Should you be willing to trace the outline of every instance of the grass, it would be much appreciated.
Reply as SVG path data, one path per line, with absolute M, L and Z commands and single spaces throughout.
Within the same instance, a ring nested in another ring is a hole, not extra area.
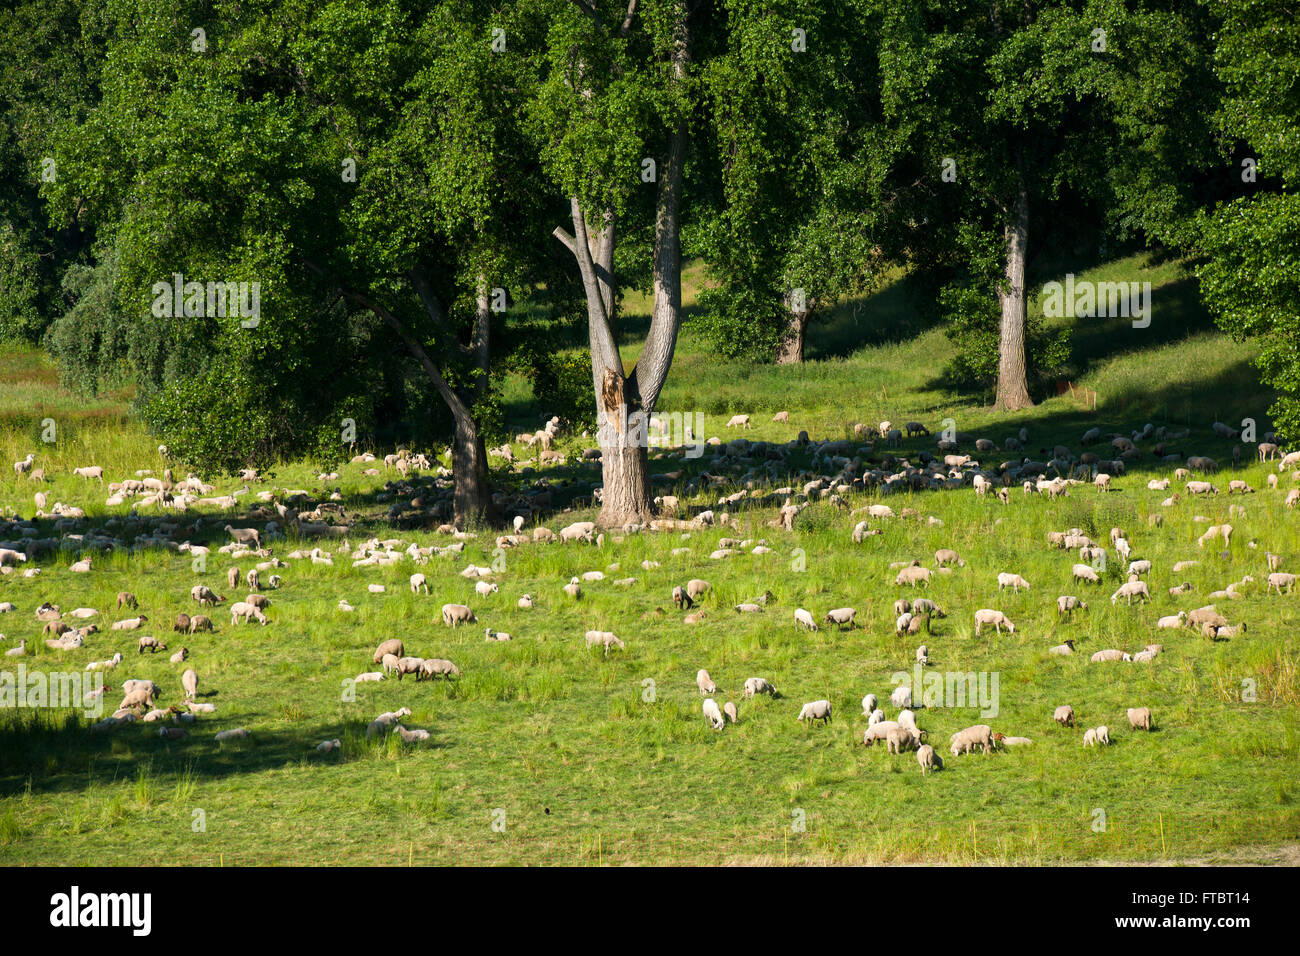
M 490 533 L 427 565 L 431 596 L 409 593 L 410 566 L 354 569 L 336 541 L 278 541 L 276 554 L 318 545 L 336 551 L 333 568 L 293 561 L 272 601 L 270 627 L 233 626 L 218 612 L 216 633 L 178 638 L 167 626 L 200 580 L 225 594 L 224 555 L 196 574 L 187 556 L 153 548 L 98 556 L 90 574 L 69 574 L 73 552 L 42 557 L 41 576 L 0 578 L 0 597 L 19 609 L 0 618 L 6 646 L 28 638 L 27 670 L 77 670 L 120 649 L 128 660 L 106 679 L 153 678 L 176 703 L 183 666 L 133 651 L 137 632 L 100 632 L 75 652 L 47 650 L 31 610 L 46 599 L 116 619 L 115 593 L 133 589 L 161 640 L 189 647 L 201 698 L 217 705 L 182 741 L 162 741 L 148 724 L 92 736 L 74 711 L 0 710 L 0 864 L 619 864 L 1275 861 L 1300 839 L 1298 598 L 1263 594 L 1264 549 L 1280 553 L 1291 570 L 1300 554 L 1297 515 L 1264 486 L 1264 465 L 1239 470 L 1260 493 L 1163 506 L 1145 478 L 1169 470 L 1147 458 L 1108 495 L 1082 486 L 1058 502 L 1016 492 L 1007 508 L 964 491 L 891 496 L 888 504 L 938 518 L 873 521 L 884 533 L 854 546 L 848 533 L 859 517 L 817 502 L 787 532 L 766 525 L 773 509 L 734 511 L 742 528 L 606 539 L 604 546 L 528 547 L 506 551 L 500 593 L 480 599 L 458 570 L 494 561 Z M 895 287 L 839 310 L 809 337 L 814 360 L 797 369 L 718 362 L 686 329 L 665 394 L 664 410 L 702 410 L 713 435 L 735 411 L 755 413 L 754 438 L 842 437 L 855 421 L 955 418 L 959 428 L 996 439 L 1027 426 L 1035 452 L 1099 424 L 1104 430 L 1192 422 L 1194 436 L 1178 447 L 1231 460 L 1207 424 L 1256 416 L 1263 432 L 1268 399 L 1249 374 L 1249 349 L 1218 339 L 1187 301 L 1178 265 L 1135 259 L 1104 265 L 1093 276 L 1153 277 L 1156 311 L 1151 329 L 1077 327 L 1077 382 L 1099 392 L 1096 412 L 1060 395 L 1011 418 L 933 384 L 951 346 L 940 330 L 921 328 Z M 36 450 L 50 499 L 78 505 L 127 542 L 139 531 L 70 468 L 95 461 L 114 479 L 165 465 L 139 426 L 89 412 L 63 426 L 58 408 L 76 408 L 29 354 L 19 375 L 5 363 L 0 409 L 25 389 L 39 389 L 60 424 L 59 441 L 43 446 L 29 414 L 9 414 L 0 437 L 1 464 Z M 947 759 L 944 772 L 923 778 L 914 758 L 861 747 L 863 693 L 886 697 L 924 639 L 937 672 L 998 674 L 999 714 L 985 720 L 974 707 L 929 707 L 917 715 L 941 753 L 951 732 L 979 721 L 1036 742 L 1018 751 Z M 1151 606 L 1110 605 L 1118 570 L 1086 594 L 1070 581 L 1071 556 L 1047 547 L 1046 532 L 1073 525 L 1104 541 L 1112 525 L 1128 529 L 1138 555 L 1153 560 Z M 950 613 L 923 639 L 893 636 L 894 561 L 930 558 L 938 547 L 956 548 L 968 564 L 936 579 L 927 594 Z M 391 634 L 405 638 L 408 653 L 456 661 L 460 680 L 344 685 L 371 664 L 373 646 Z M 1211 643 L 1189 632 L 1155 631 L 1154 618 L 1207 603 L 1205 594 L 1251 573 L 1257 582 L 1219 609 L 1250 626 L 1244 637 Z M 349 465 L 337 482 L 349 511 L 360 515 L 352 547 L 370 535 L 441 544 L 434 533 L 388 529 L 375 480 Z M 367 721 L 405 704 L 433 738 L 419 747 L 365 739 Z M 740 708 L 740 722 L 717 734 L 703 720 L 693 675 L 703 666 Z M 702 624 L 685 626 L 668 598 L 671 587 L 693 576 L 714 583 Z M 857 630 L 795 630 L 793 607 L 823 612 L 847 604 L 859 609 Z M 1097 648 L 1135 650 L 1154 640 L 1166 648 L 1152 665 L 1087 663 Z M 1245 507 L 1227 553 L 1195 544 L 1206 523 L 1227 521 L 1230 503 Z M 1018 625 L 1014 635 L 973 634 L 973 609 L 998 606 Z M 765 539 L 774 553 L 708 560 L 723 536 Z M 0 504 L 30 515 L 32 484 L 0 472 Z M 481 624 L 449 630 L 437 619 L 444 601 L 470 603 Z M 824 728 L 796 724 L 800 704 L 829 697 L 836 720 Z M 628 647 L 607 657 L 582 645 L 587 628 L 615 630 Z M 274 481 L 282 487 L 315 487 L 309 463 L 286 463 Z M 783 696 L 743 702 L 740 686 L 748 676 L 767 676 Z M 1157 724 L 1152 734 L 1128 731 L 1124 708 L 1150 705 Z M 739 616 L 729 608 L 770 589 L 776 597 L 764 615 Z M 998 595 L 994 577 L 1006 569 L 1024 574 L 1033 590 Z M 1114 747 L 1084 751 L 1083 726 L 1110 725 Z M 1091 609 L 1062 622 L 1053 599 L 1078 592 Z M 559 589 L 572 575 L 604 569 L 575 602 Z M 687 466 L 744 481 L 744 470 L 706 457 Z M 1072 703 L 1082 726 L 1063 730 L 1050 721 L 1057 704 Z M 214 732 L 243 725 L 251 740 L 218 744 Z M 482 625 L 514 634 L 511 643 L 484 643 Z M 1045 650 L 1072 636 L 1078 655 L 1058 658 Z M 514 383 L 514 411 L 523 418 L 531 399 Z M 586 515 L 582 511 L 546 517 L 553 530 Z M 337 736 L 343 749 L 321 756 L 314 744 Z M 1176 600 L 1165 589 L 1186 579 L 1194 593 Z M 1174 578 L 1172 563 L 1191 558 L 1201 563 Z M 789 426 L 767 421 L 778 408 L 791 410 Z M 514 605 L 524 591 L 538 599 L 531 612 Z M 850 509 L 879 500 L 854 492 Z

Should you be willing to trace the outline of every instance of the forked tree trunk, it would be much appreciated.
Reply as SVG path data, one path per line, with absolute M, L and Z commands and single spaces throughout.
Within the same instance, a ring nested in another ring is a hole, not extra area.
M 1025 270 L 1028 233 L 1029 204 L 1027 188 L 1023 178 L 1019 177 L 1011 223 L 1007 225 L 1005 235 L 1005 281 L 999 292 L 1001 310 L 999 348 L 999 366 L 995 404 L 998 409 L 1012 411 L 1033 407 L 1027 385 L 1025 327 L 1026 310 L 1025 297 Z
M 801 364 L 804 359 L 806 334 L 811 314 L 807 311 L 787 310 L 786 326 L 776 345 L 775 360 L 778 365 Z

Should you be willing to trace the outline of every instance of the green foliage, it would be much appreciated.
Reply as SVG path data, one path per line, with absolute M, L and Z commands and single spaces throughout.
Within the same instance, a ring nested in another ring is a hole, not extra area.
M 548 414 L 558 415 L 572 429 L 595 429 L 595 408 L 592 401 L 592 369 L 590 355 L 582 353 L 548 354 L 537 355 L 532 373 L 533 390 L 536 402 Z
M 785 324 L 785 314 L 779 300 L 750 286 L 726 284 L 704 288 L 698 296 L 699 313 L 691 318 L 690 325 L 719 355 L 728 358 L 744 358 L 756 361 L 770 361 Z
M 944 370 L 944 378 L 950 386 L 963 390 L 986 390 L 996 385 L 999 362 L 999 334 L 1000 312 L 998 300 L 987 289 L 964 284 L 949 284 L 939 293 L 939 309 L 948 324 L 946 331 L 957 350 Z M 1032 390 L 1043 396 L 1049 383 L 1059 375 L 1069 362 L 1071 355 L 1069 329 L 1062 327 L 1050 329 L 1036 316 L 1026 315 L 1025 338 L 1027 377 Z

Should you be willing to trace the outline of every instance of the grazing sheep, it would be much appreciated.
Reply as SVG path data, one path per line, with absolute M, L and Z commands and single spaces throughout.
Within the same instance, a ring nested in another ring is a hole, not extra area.
M 443 659 L 434 658 L 421 661 L 416 672 L 417 682 L 423 679 L 432 679 L 439 676 L 450 678 L 461 676 L 461 671 L 453 662 Z M 399 669 L 399 680 L 401 673 Z
M 1077 610 L 1087 610 L 1088 605 L 1073 595 L 1064 595 L 1058 597 L 1057 601 L 1058 611 L 1058 615 L 1065 615 Z
M 388 674 L 397 672 L 399 667 L 400 657 L 395 654 L 390 652 L 383 655 L 380 661 L 384 673 Z
M 810 612 L 802 608 L 796 608 L 794 614 L 796 625 L 806 630 L 813 631 L 818 631 L 819 629 Z
M 1126 711 L 1131 729 L 1142 729 L 1148 731 L 1152 730 L 1152 718 L 1150 709 L 1146 707 L 1130 708 Z
M 991 753 L 994 748 L 994 742 L 991 728 L 987 725 L 980 724 L 969 727 L 955 733 L 950 738 L 950 752 L 954 757 L 962 753 L 968 753 L 980 746 L 985 754 Z
M 841 630 L 846 624 L 851 630 L 854 625 L 855 609 L 850 607 L 838 608 L 827 612 L 824 619 L 827 622 L 837 624 Z
M 797 720 L 810 722 L 820 720 L 825 724 L 832 720 L 832 706 L 829 700 L 822 699 L 804 704 L 799 713 Z
M 191 590 L 191 598 L 201 605 L 206 605 L 215 606 L 215 604 L 223 602 L 225 598 L 214 593 L 211 589 L 204 585 L 196 585 Z
M 1214 605 L 1208 605 L 1194 610 L 1188 614 L 1185 622 L 1187 626 L 1197 629 L 1207 624 L 1215 628 L 1227 626 L 1229 622 L 1217 610 Z
M 707 698 L 702 705 L 702 710 L 704 715 L 714 730 L 721 730 L 725 725 L 725 720 L 721 711 L 716 702 L 713 698 Z
M 964 567 L 966 563 L 958 554 L 956 551 L 949 549 L 940 549 L 936 551 L 934 556 L 936 565 L 940 567 L 946 566 L 950 564 L 954 564 L 960 567 Z
M 910 687 L 906 685 L 899 685 L 891 694 L 890 701 L 893 706 L 901 709 L 911 707 L 912 701 L 912 691 Z
M 723 710 L 724 714 L 731 723 L 738 723 L 738 711 L 736 705 L 732 702 L 729 701 L 724 705 Z
M 241 601 L 231 605 L 230 609 L 233 627 L 241 618 L 245 623 L 255 620 L 264 627 L 269 623 L 265 615 L 254 605 Z
M 442 620 L 446 626 L 454 627 L 463 623 L 477 623 L 477 619 L 473 612 L 467 605 L 449 603 L 443 605 L 441 611 Z
M 240 579 L 240 569 L 236 566 L 231 566 L 227 572 L 228 589 L 234 590 L 238 587 Z
M 198 675 L 191 667 L 183 673 L 181 680 L 184 691 L 186 700 L 192 700 L 195 698 L 198 684 Z
M 997 577 L 998 583 L 998 589 L 1002 590 L 1006 587 L 1012 587 L 1013 592 L 1017 593 L 1020 588 L 1029 589 L 1030 585 L 1024 578 L 1017 574 L 1009 573 L 999 573 Z
M 691 579 L 686 586 L 686 595 L 693 601 L 698 602 L 699 598 L 712 590 L 712 586 L 709 582 L 699 579 Z
M 408 708 L 403 706 L 396 711 L 383 713 L 369 723 L 367 727 L 367 739 L 389 733 L 398 723 L 403 716 L 410 716 L 412 712 Z
M 868 693 L 863 697 L 862 702 L 863 712 L 864 716 L 870 716 L 877 708 L 878 701 L 876 695 L 872 693 Z
M 134 610 L 139 606 L 135 595 L 130 592 L 118 592 L 117 597 L 117 609 L 121 609 L 124 605 Z
M 142 654 L 147 649 L 152 653 L 167 649 L 167 645 L 159 642 L 157 638 L 152 636 L 143 636 L 139 639 L 138 646 L 138 654 Z
M 897 575 L 895 585 L 900 586 L 906 585 L 915 587 L 919 584 L 929 585 L 932 576 L 929 569 L 916 565 L 903 568 Z
M 928 775 L 931 770 L 943 770 L 943 763 L 941 757 L 937 754 L 932 746 L 928 744 L 922 744 L 917 751 L 917 759 L 924 775 Z
M 1151 598 L 1146 582 L 1131 580 L 1120 586 L 1112 595 L 1111 600 L 1113 605 L 1117 603 L 1119 597 L 1125 597 L 1127 604 L 1131 606 L 1134 596 L 1149 602 Z
M 188 632 L 190 626 L 191 620 L 190 616 L 182 612 L 177 615 L 173 627 L 173 631 L 177 633 L 184 633 Z
M 674 586 L 672 593 L 672 599 L 674 604 L 679 610 L 684 609 L 689 610 L 694 604 L 693 599 L 687 595 L 682 586 Z
M 1056 708 L 1054 714 L 1054 721 L 1063 726 L 1074 727 L 1074 713 L 1071 705 L 1061 705 Z
M 1095 476 L 1093 483 L 1095 487 L 1102 492 L 1107 492 L 1110 490 L 1112 477 L 1110 474 L 1100 473 Z
M 1090 728 L 1085 731 L 1082 743 L 1083 747 L 1096 746 L 1098 741 L 1097 733 L 1095 729 Z
M 701 669 L 697 672 L 696 681 L 697 685 L 702 695 L 716 693 L 717 689 L 716 685 L 706 669 Z
M 259 573 L 257 569 L 253 568 L 248 571 L 246 575 L 246 581 L 250 590 L 255 591 L 260 590 L 260 586 Z
M 401 639 L 393 638 L 384 641 L 378 645 L 372 656 L 372 662 L 377 663 L 381 662 L 383 658 L 386 654 L 390 654 L 400 657 L 404 655 L 404 645 Z
M 341 740 L 337 739 L 323 741 L 315 746 L 315 751 L 323 753 L 328 753 L 342 748 Z
M 744 695 L 745 699 L 751 699 L 756 695 L 765 693 L 775 698 L 776 692 L 775 687 L 768 681 L 761 677 L 751 677 L 746 680 L 744 686 Z
M 725 427 L 729 428 L 736 427 L 747 429 L 751 427 L 750 420 L 750 416 L 746 414 L 734 415 L 727 423 Z
M 984 625 L 993 624 L 999 634 L 1004 625 L 1010 634 L 1015 632 L 1014 624 L 1000 611 L 992 609 L 980 609 L 975 612 L 975 634 L 978 635 Z
M 1283 586 L 1287 593 L 1291 593 L 1294 587 L 1296 580 L 1296 575 L 1284 572 L 1275 572 L 1268 575 L 1266 592 L 1276 589 L 1281 596 Z
M 905 727 L 901 726 L 886 732 L 885 738 L 887 746 L 887 752 L 891 754 L 897 754 L 911 749 L 919 743 L 917 734 Z
M 192 634 L 202 631 L 211 632 L 214 628 L 212 621 L 208 617 L 201 615 L 195 615 L 190 620 L 189 633 Z
M 612 647 L 622 650 L 626 647 L 625 643 L 612 632 L 604 631 L 590 630 L 585 633 L 586 646 L 590 648 L 598 644 L 604 646 L 603 654 L 607 656 Z

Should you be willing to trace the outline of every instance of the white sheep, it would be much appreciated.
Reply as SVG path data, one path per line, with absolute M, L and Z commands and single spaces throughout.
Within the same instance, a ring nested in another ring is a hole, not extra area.
M 776 693 L 775 687 L 767 680 L 761 677 L 751 677 L 746 680 L 744 686 L 744 693 L 745 699 L 750 699 L 759 694 L 765 693 L 771 696 L 775 697 Z
M 1119 587 L 1111 596 L 1112 605 L 1117 603 L 1119 597 L 1124 596 L 1127 604 L 1131 605 L 1134 597 L 1149 602 L 1151 598 L 1146 582 L 1135 580 L 1130 580 Z
M 702 695 L 716 693 L 717 689 L 716 685 L 706 669 L 701 669 L 697 672 L 696 681 L 697 685 Z
M 932 770 L 943 770 L 943 764 L 941 757 L 937 754 L 932 746 L 928 744 L 922 744 L 917 751 L 917 759 L 924 775 L 926 775 Z
M 448 603 L 443 605 L 441 611 L 442 620 L 446 626 L 454 627 L 463 623 L 477 623 L 477 619 L 473 612 L 468 606 L 461 604 Z
M 842 629 L 847 625 L 851 630 L 854 625 L 854 618 L 856 614 L 856 609 L 849 607 L 833 609 L 826 614 L 824 620 L 829 623 L 833 623 L 837 625 Z
M 1002 590 L 1007 587 L 1011 587 L 1015 593 L 1022 588 L 1029 589 L 1030 585 L 1025 579 L 1018 574 L 1010 573 L 1000 573 L 997 575 L 998 589 Z
M 721 730 L 725 725 L 725 720 L 719 706 L 713 698 L 708 698 L 703 701 L 702 708 L 703 714 L 710 723 L 714 730 Z
M 982 626 L 990 624 L 994 625 L 999 634 L 1004 625 L 1010 634 L 1015 632 L 1014 624 L 1001 611 L 992 609 L 980 609 L 975 612 L 975 620 L 976 624 L 975 631 L 976 636 L 980 633 Z
M 909 708 L 912 703 L 912 690 L 910 686 L 906 685 L 898 685 L 891 694 L 890 699 L 891 704 L 897 708 Z
M 419 573 L 415 573 L 410 576 L 409 583 L 411 593 L 418 593 L 421 591 L 427 595 L 429 591 L 426 575 Z
M 870 716 L 877 708 L 878 702 L 875 693 L 868 693 L 862 698 L 863 716 Z
M 830 700 L 822 699 L 803 704 L 796 720 L 812 722 L 818 720 L 828 724 L 832 719 L 832 706 Z
M 802 608 L 796 608 L 794 614 L 796 625 L 810 631 L 817 631 L 819 629 L 810 612 Z

